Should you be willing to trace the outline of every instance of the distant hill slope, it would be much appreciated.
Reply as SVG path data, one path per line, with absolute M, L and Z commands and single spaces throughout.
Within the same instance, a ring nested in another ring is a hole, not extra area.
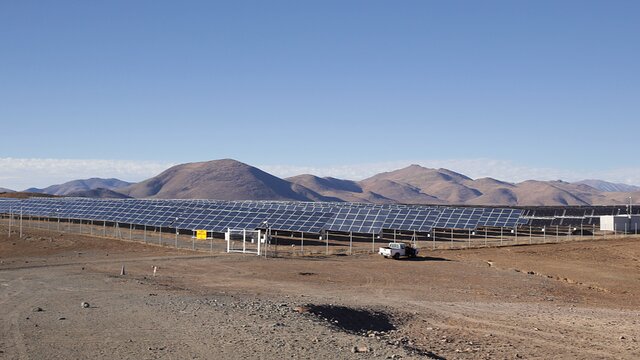
M 23 199 L 35 197 L 41 197 L 48 198 L 59 197 L 55 195 L 54 195 L 38 193 L 24 192 L 19 192 L 16 191 L 12 192 L 0 192 L 0 198 L 10 198 Z
M 72 192 L 69 193 L 65 196 L 74 197 L 100 198 L 119 199 L 130 198 L 130 196 L 111 190 L 102 188 L 97 188 L 99 189 L 85 190 L 86 191 Z
M 338 200 L 325 197 L 299 184 L 294 184 L 269 174 L 259 169 L 231 159 L 225 159 L 205 162 L 189 163 L 175 166 L 150 179 L 118 190 L 126 195 L 138 198 L 174 198 L 178 199 L 193 198 L 230 200 L 282 200 L 319 201 Z
M 640 191 L 640 186 L 629 185 L 620 183 L 615 183 L 599 180 L 590 179 L 588 180 L 584 180 L 573 183 L 576 184 L 582 184 L 587 185 L 604 192 L 635 192 Z
M 13 190 L 9 189 L 0 187 L 0 193 L 7 193 L 16 192 Z
M 108 179 L 96 178 L 89 178 L 91 179 L 74 180 L 62 184 L 54 185 L 44 188 L 45 189 L 32 188 L 25 190 L 27 192 L 42 193 L 54 195 L 67 195 L 71 193 L 75 193 L 80 192 L 102 188 L 103 189 L 114 190 L 131 185 L 132 183 L 113 178 Z
M 414 164 L 405 168 L 378 174 L 358 182 L 352 182 L 328 178 L 318 178 L 311 175 L 303 175 L 289 178 L 290 181 L 302 184 L 320 194 L 338 197 L 347 201 L 360 201 L 378 203 L 392 202 L 414 204 L 449 204 L 486 206 L 487 205 L 502 205 L 515 206 L 520 205 L 545 206 L 586 205 L 595 204 L 608 205 L 619 204 L 624 193 L 606 193 L 585 184 L 573 184 L 561 181 L 539 181 L 531 180 L 514 184 L 490 178 L 472 179 L 464 175 L 445 169 L 429 169 Z

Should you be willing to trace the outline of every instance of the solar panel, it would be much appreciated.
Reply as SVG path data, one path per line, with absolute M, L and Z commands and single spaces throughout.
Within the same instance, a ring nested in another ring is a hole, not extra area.
M 325 229 L 333 231 L 364 233 L 377 233 L 381 232 L 384 223 L 389 213 L 389 210 L 378 208 L 341 208 L 337 213 L 330 221 Z
M 390 212 L 386 220 L 383 225 L 383 229 L 424 232 L 429 232 L 439 217 L 441 212 L 438 208 L 406 208 L 390 210 Z

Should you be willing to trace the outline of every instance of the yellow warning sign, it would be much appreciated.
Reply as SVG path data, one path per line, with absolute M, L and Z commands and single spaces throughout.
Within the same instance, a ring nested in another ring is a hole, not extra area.
M 196 230 L 196 239 L 201 240 L 206 240 L 207 238 L 207 230 Z

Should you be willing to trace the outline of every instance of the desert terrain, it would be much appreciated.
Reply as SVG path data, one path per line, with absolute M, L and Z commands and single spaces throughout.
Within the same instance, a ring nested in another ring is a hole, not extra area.
M 248 358 L 271 359 L 370 359 L 428 358 L 439 359 L 540 359 L 559 358 L 582 359 L 636 359 L 640 357 L 640 238 L 630 238 L 478 249 L 424 251 L 419 259 L 394 261 L 370 255 L 282 258 L 265 258 L 236 254 L 215 254 L 35 229 L 29 229 L 22 240 L 0 225 L 0 359 L 239 359 Z

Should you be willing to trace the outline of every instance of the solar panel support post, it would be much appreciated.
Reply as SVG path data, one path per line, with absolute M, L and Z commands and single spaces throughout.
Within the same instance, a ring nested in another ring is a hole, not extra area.
M 502 247 L 503 243 L 503 227 L 500 227 L 500 244 Z
M 349 237 L 349 255 L 352 255 L 352 245 L 353 237 L 352 232 L 350 232 Z
M 470 249 L 471 245 L 471 229 L 468 229 L 468 246 Z
M 19 238 L 22 238 L 23 234 L 23 209 L 21 206 L 20 213 L 20 234 Z
M 559 240 L 559 225 L 556 225 L 556 242 L 560 241 Z
M 393 242 L 396 243 L 396 231 L 394 228 L 393 235 Z
M 325 238 L 326 246 L 326 255 L 330 254 L 329 253 L 329 231 L 326 231 L 326 240 Z
M 93 236 L 93 230 L 94 222 L 95 221 L 91 220 L 90 231 L 90 235 Z
M 518 227 L 516 224 L 514 228 L 515 238 L 515 242 L 517 245 L 518 237 Z
M 103 221 L 103 237 L 106 237 L 106 221 Z
M 452 227 L 450 234 L 450 247 L 454 246 L 453 245 L 454 230 Z
M 13 216 L 12 209 L 10 206 L 9 219 L 9 223 L 8 230 L 9 228 L 8 237 L 11 237 L 11 228 Z
M 301 255 L 305 256 L 304 255 L 304 232 L 301 232 Z
M 529 244 L 532 244 L 532 226 L 530 226 L 529 237 Z
M 129 233 L 129 240 L 132 240 L 132 224 L 130 224 L 129 229 L 130 230 Z
M 486 227 L 484 228 L 485 238 L 485 247 L 487 246 L 488 236 L 488 228 Z
M 376 236 L 373 232 L 372 235 L 372 250 L 374 254 L 375 252 L 375 236 Z
M 146 225 L 144 225 L 143 236 L 143 240 L 144 242 L 148 241 L 146 239 Z
M 159 245 L 162 245 L 162 231 L 161 227 L 156 227 L 157 230 L 158 228 L 159 238 Z

